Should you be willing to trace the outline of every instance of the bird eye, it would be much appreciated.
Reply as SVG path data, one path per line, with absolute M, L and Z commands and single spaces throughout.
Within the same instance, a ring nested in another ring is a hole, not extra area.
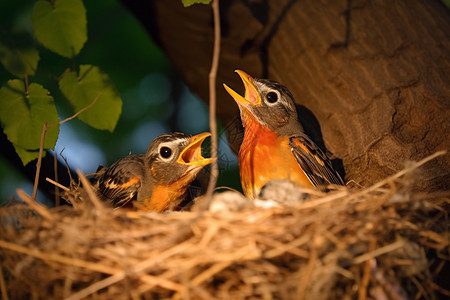
M 162 147 L 160 150 L 160 156 L 167 159 L 167 158 L 171 157 L 172 153 L 172 150 L 168 147 Z
M 278 101 L 278 94 L 274 92 L 270 92 L 266 94 L 266 98 L 269 103 L 274 103 Z

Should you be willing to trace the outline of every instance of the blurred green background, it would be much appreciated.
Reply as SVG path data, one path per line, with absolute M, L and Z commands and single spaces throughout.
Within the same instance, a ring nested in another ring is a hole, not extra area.
M 59 154 L 64 148 L 63 155 L 72 169 L 80 168 L 84 173 L 95 172 L 98 165 L 108 165 L 130 153 L 144 153 L 152 140 L 162 133 L 178 131 L 194 134 L 209 130 L 208 119 L 208 108 L 201 100 L 191 93 L 165 55 L 154 43 L 136 19 L 116 0 L 84 1 L 87 13 L 88 40 L 79 54 L 74 60 L 66 59 L 38 45 L 40 59 L 36 75 L 30 76 L 29 81 L 41 84 L 53 94 L 61 120 L 74 114 L 66 99 L 60 93 L 56 77 L 61 75 L 68 66 L 76 70 L 79 64 L 91 64 L 99 66 L 114 82 L 123 100 L 122 114 L 114 132 L 96 130 L 76 119 L 62 125 L 55 151 Z M 7 32 L 26 31 L 32 34 L 31 13 L 35 1 L 27 0 L 1 0 L 0 5 L 0 31 Z M 219 123 L 219 162 L 220 174 L 218 186 L 229 186 L 240 190 L 236 155 L 229 149 L 223 129 Z M 16 188 L 21 187 L 31 194 L 33 184 L 28 181 L 4 158 L 0 156 L 0 200 L 10 199 L 15 193 Z M 0 86 L 4 84 L 15 77 L 0 65 Z M 38 194 L 38 201 L 47 202 L 42 194 Z M 208 78 L 199 78 L 199 80 L 208 80 Z

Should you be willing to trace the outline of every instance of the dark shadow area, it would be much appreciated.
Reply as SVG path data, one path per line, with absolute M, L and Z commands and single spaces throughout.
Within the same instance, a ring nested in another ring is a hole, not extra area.
M 268 61 L 269 53 L 269 46 L 273 38 L 277 32 L 281 23 L 289 10 L 292 6 L 297 0 L 291 0 L 284 6 L 282 11 L 270 29 L 267 34 L 263 39 L 261 44 L 258 50 L 260 57 L 262 67 L 262 71 L 261 78 L 268 78 L 269 60 Z M 257 20 L 260 20 L 264 27 L 267 25 L 268 15 L 268 11 L 270 8 L 267 2 L 263 1 L 265 5 L 261 5 L 257 6 L 253 4 L 254 5 L 247 5 Z M 241 48 L 241 56 L 245 55 L 246 52 L 255 47 L 254 43 L 254 39 L 245 42 Z M 261 9 L 265 8 L 265 12 Z M 264 23 L 261 21 L 265 21 L 267 23 Z M 267 16 L 264 18 L 263 16 Z
M 0 138 L 0 155 L 10 162 L 21 174 L 33 184 L 35 179 L 36 165 L 37 160 L 33 160 L 24 167 L 21 160 L 17 154 L 12 143 L 7 138 L 1 127 Z M 53 179 L 55 178 L 54 169 L 54 156 L 48 152 L 42 159 L 39 182 L 39 190 L 48 197 L 50 201 L 54 202 L 55 192 L 55 186 L 45 180 L 47 177 Z M 57 160 L 57 164 L 58 182 L 66 187 L 70 186 L 70 179 L 66 165 Z M 70 170 L 72 176 L 75 181 L 79 180 L 74 170 Z M 62 198 L 61 200 L 61 204 L 68 204 Z
M 330 48 L 333 49 L 344 47 L 344 48 L 348 46 L 349 41 L 351 32 L 351 10 L 352 0 L 347 0 L 347 8 L 344 13 L 346 22 L 346 28 L 345 37 L 343 41 L 336 42 L 331 44 Z
M 144 1 L 140 0 L 134 1 L 120 0 L 119 2 L 132 14 L 136 17 L 136 18 L 150 34 L 155 43 L 162 47 L 162 44 L 158 34 L 159 30 L 157 25 L 155 11 L 153 1 Z
M 254 18 L 258 20 L 259 22 L 265 26 L 267 24 L 269 17 L 269 5 L 268 0 L 255 1 L 247 0 L 243 0 L 244 5 L 248 7 L 250 10 Z
M 245 131 L 241 121 L 239 113 L 224 127 L 224 128 L 228 142 L 229 145 L 232 151 L 236 154 L 238 154 L 239 150 L 239 148 L 243 140 L 244 135 L 244 131 Z

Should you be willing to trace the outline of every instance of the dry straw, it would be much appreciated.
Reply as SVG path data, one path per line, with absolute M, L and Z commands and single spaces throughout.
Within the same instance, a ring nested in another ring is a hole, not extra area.
M 22 190 L 18 195 L 25 203 L 1 208 L 0 245 L 1 271 L 0 284 L 3 299 L 166 299 L 437 299 L 450 294 L 438 277 L 448 268 L 449 252 L 448 215 L 449 191 L 426 193 L 412 192 L 421 161 L 369 188 L 354 190 L 341 189 L 327 194 L 313 192 L 308 199 L 283 205 L 283 199 L 265 200 L 258 203 L 273 203 L 265 208 L 248 202 L 240 210 L 196 213 L 188 212 L 165 214 L 137 212 L 106 207 L 91 193 L 88 182 L 83 182 L 84 188 L 73 189 L 67 193 L 77 205 L 49 209 L 32 201 Z

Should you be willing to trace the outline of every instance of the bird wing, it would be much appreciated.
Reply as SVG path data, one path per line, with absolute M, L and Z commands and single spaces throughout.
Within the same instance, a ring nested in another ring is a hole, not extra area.
M 295 157 L 298 163 L 312 183 L 316 186 L 332 184 L 341 185 L 345 185 L 344 181 L 332 166 L 331 162 L 325 154 L 309 137 L 304 134 L 295 134 L 297 135 L 289 137 L 291 150 Z
M 96 177 L 96 184 L 97 190 L 101 197 L 111 201 L 115 207 L 120 207 L 125 205 L 131 201 L 136 199 L 141 186 L 145 168 L 144 160 L 142 155 L 130 155 L 121 159 L 109 167 L 98 170 Z

